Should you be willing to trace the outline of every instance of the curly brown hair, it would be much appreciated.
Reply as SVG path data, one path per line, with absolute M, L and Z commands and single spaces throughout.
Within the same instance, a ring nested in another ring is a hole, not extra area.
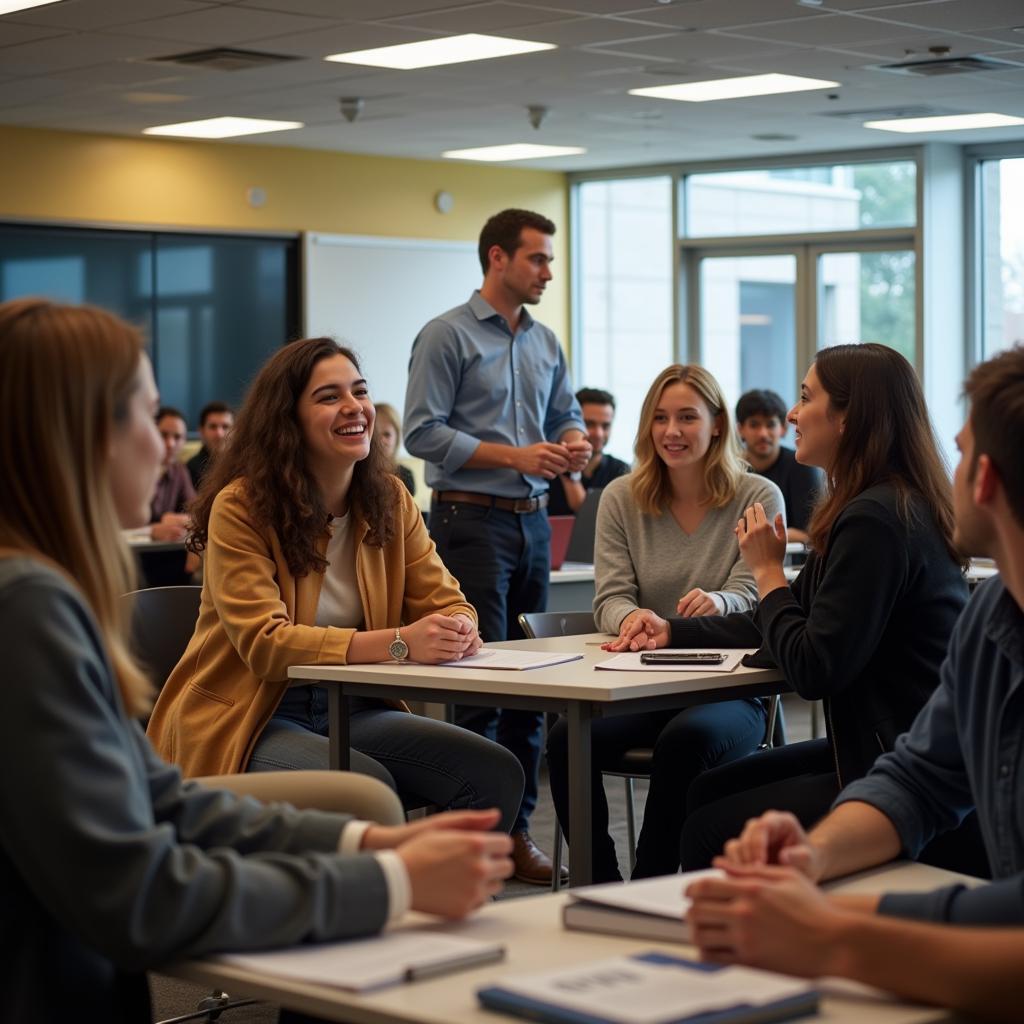
M 316 547 L 331 517 L 306 460 L 305 444 L 296 408 L 316 365 L 324 359 L 342 354 L 359 370 L 358 359 L 352 351 L 328 337 L 292 341 L 275 353 L 259 372 L 249 390 L 234 427 L 223 448 L 212 461 L 196 499 L 190 508 L 192 523 L 187 547 L 198 554 L 207 546 L 211 511 L 216 495 L 232 481 L 242 480 L 250 513 L 258 524 L 275 531 L 290 571 L 296 576 L 325 571 L 327 563 Z M 394 484 L 386 456 L 377 444 L 371 444 L 369 455 L 355 465 L 349 497 L 353 511 L 370 526 L 364 543 L 384 547 L 392 538 L 396 528 L 396 502 Z

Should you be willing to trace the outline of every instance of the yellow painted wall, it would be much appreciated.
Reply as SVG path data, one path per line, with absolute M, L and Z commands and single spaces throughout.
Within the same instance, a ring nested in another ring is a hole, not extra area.
M 400 237 L 475 240 L 488 215 L 512 205 L 536 210 L 552 218 L 560 228 L 555 238 L 556 275 L 537 314 L 568 344 L 569 315 L 567 183 L 562 173 L 457 163 L 364 156 L 284 147 L 107 136 L 0 126 L 0 217 L 247 231 L 309 231 Z M 434 209 L 433 197 L 442 188 L 455 196 L 454 211 L 444 216 Z M 253 185 L 267 190 L 267 205 L 255 210 L 248 205 L 245 192 Z

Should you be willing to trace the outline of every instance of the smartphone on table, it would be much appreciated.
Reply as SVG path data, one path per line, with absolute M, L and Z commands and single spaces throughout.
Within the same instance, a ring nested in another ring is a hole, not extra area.
M 670 666 L 675 665 L 700 666 L 721 665 L 725 660 L 726 656 L 719 652 L 680 651 L 646 651 L 641 653 L 640 658 L 641 664 Z

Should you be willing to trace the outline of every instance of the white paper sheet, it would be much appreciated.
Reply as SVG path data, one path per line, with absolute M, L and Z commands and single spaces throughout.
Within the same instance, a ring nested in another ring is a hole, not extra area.
M 409 930 L 385 933 L 370 939 L 300 946 L 266 952 L 223 954 L 215 959 L 255 972 L 294 980 L 328 985 L 357 992 L 415 979 L 416 974 L 430 975 L 499 959 L 504 952 L 501 946 L 441 933 Z
M 475 655 L 460 660 L 440 663 L 440 667 L 498 670 L 525 670 L 545 667 L 582 659 L 582 653 L 561 653 L 492 649 L 483 648 Z
M 747 650 L 716 650 L 704 649 L 711 653 L 722 653 L 726 658 L 721 664 L 703 665 L 653 665 L 640 663 L 641 652 L 621 653 L 595 665 L 596 669 L 621 671 L 668 672 L 673 674 L 688 673 L 728 673 L 733 671 L 740 663 Z M 686 654 L 695 652 L 665 648 L 659 649 L 659 653 L 675 653 Z
M 704 877 L 724 877 L 724 872 L 717 869 L 707 869 L 618 883 L 610 883 L 572 888 L 569 893 L 571 899 L 662 917 L 681 919 L 688 910 L 691 901 L 683 895 L 685 889 L 692 882 Z

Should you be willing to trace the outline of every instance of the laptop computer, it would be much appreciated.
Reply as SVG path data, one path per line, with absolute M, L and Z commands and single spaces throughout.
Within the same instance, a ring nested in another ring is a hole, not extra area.
M 551 530 L 551 570 L 558 570 L 565 560 L 576 517 L 568 514 L 568 516 L 552 516 L 548 518 Z
M 589 564 L 593 564 L 597 513 L 603 488 L 597 488 L 587 492 L 584 502 L 577 511 L 572 534 L 566 554 L 566 561 Z

